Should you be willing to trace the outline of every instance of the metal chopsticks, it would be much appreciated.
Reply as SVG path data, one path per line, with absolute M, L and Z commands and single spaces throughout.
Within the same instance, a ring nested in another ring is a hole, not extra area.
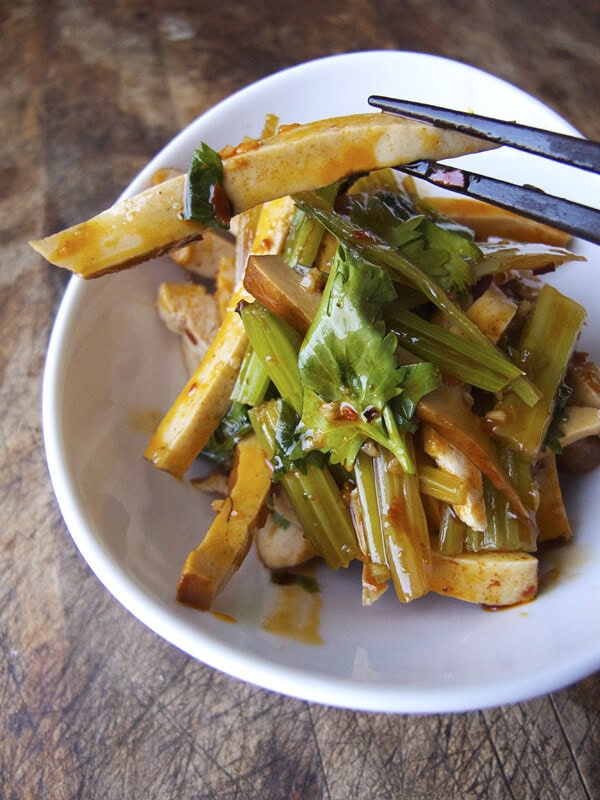
M 539 156 L 596 173 L 600 172 L 600 143 L 524 125 L 420 103 L 373 95 L 369 99 L 370 104 L 384 111 L 428 122 L 436 126 L 454 130 L 501 145 L 505 145 L 532 153 Z M 421 161 L 397 167 L 402 171 L 448 189 L 483 200 L 568 232 L 583 239 L 600 244 L 600 210 L 550 195 L 535 187 L 520 186 L 434 162 Z

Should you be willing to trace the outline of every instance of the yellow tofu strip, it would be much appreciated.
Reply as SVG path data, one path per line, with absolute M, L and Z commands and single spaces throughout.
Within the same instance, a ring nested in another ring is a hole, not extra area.
M 539 506 L 536 512 L 536 520 L 539 531 L 537 540 L 538 544 L 549 542 L 567 542 L 571 540 L 573 534 L 564 504 L 557 467 L 556 458 L 553 453 L 548 452 L 535 464 L 534 471 L 535 479 L 539 488 Z
M 520 552 L 488 552 L 464 553 L 457 555 L 442 555 L 435 548 L 432 552 L 432 562 L 433 572 L 431 588 L 436 593 L 491 607 L 510 606 L 533 600 L 536 596 L 538 585 L 538 561 L 533 555 Z
M 216 596 L 224 587 L 243 562 L 253 541 L 254 533 L 262 522 L 262 513 L 271 484 L 271 467 L 254 434 L 250 434 L 239 442 L 236 449 L 236 463 L 232 477 L 232 488 L 200 545 L 189 554 L 178 582 L 177 599 L 181 602 L 202 610 L 208 610 L 212 605 Z
M 245 143 L 230 157 L 224 159 L 224 188 L 236 211 L 255 206 L 273 198 L 322 187 L 351 176 L 376 169 L 398 165 L 420 159 L 435 160 L 494 148 L 491 144 L 459 133 L 448 131 L 420 122 L 382 113 L 368 113 L 331 118 L 301 125 L 285 126 L 277 135 L 249 147 Z
M 249 341 L 240 316 L 235 309 L 241 300 L 252 301 L 251 295 L 240 285 L 233 294 L 223 320 L 215 337 L 200 364 L 177 397 L 148 444 L 144 456 L 156 466 L 178 477 L 182 477 L 209 440 L 230 405 L 232 391 Z M 260 253 L 281 252 L 292 216 L 291 201 L 287 196 L 264 204 L 261 209 L 251 251 Z
M 427 203 L 457 222 L 464 225 L 474 231 L 477 241 L 483 241 L 490 237 L 497 237 L 521 242 L 544 243 L 556 246 L 567 246 L 571 238 L 570 234 L 478 200 L 452 196 L 431 196 L 426 198 Z
M 84 278 L 93 278 L 134 266 L 142 262 L 162 255 L 175 248 L 181 247 L 201 238 L 206 228 L 200 224 L 182 219 L 184 200 L 185 176 L 181 175 L 117 203 L 93 218 L 41 240 L 30 241 L 30 245 L 50 263 L 67 269 Z
M 458 133 L 445 131 L 426 124 L 379 113 L 340 117 L 286 128 L 274 136 L 260 141 L 245 142 L 223 158 L 223 185 L 235 214 L 273 199 L 301 191 L 315 189 L 364 171 L 406 163 L 419 159 L 438 159 L 489 149 L 492 145 Z M 186 180 L 186 175 L 179 175 L 121 202 L 89 220 L 46 238 L 30 242 L 31 246 L 51 263 L 69 270 L 85 278 L 92 278 L 132 266 L 201 238 L 205 227 L 182 218 Z
M 247 296 L 243 288 L 234 294 L 232 302 L 216 335 L 200 365 L 185 385 L 153 435 L 143 456 L 157 467 L 168 471 L 178 477 L 182 477 L 208 441 L 228 408 L 231 395 L 247 345 L 247 338 L 241 319 L 235 308 L 239 300 Z

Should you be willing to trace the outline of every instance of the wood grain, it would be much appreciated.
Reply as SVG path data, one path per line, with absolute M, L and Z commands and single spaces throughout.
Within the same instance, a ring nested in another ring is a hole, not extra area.
M 597 675 L 547 697 L 508 707 L 465 714 L 413 716 L 358 713 L 309 704 L 248 686 L 193 661 L 145 629 L 112 599 L 84 565 L 65 529 L 46 473 L 40 421 L 41 378 L 49 332 L 67 279 L 59 270 L 49 270 L 28 248 L 25 242 L 80 220 L 110 204 L 133 176 L 180 128 L 217 101 L 259 77 L 305 60 L 337 52 L 379 48 L 421 50 L 456 58 L 495 73 L 540 97 L 592 138 L 599 138 L 599 7 L 591 0 L 545 0 L 489 3 L 484 0 L 391 0 L 285 4 L 272 0 L 250 3 L 120 0 L 23 0 L 0 4 L 0 397 L 2 412 L 0 428 L 0 662 L 0 796 L 3 800 L 138 799 L 156 798 L 358 800 L 365 798 L 592 798 L 600 796 L 600 679 Z

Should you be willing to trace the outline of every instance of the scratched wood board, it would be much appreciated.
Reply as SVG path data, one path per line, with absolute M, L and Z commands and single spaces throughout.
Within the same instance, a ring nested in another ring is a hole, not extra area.
M 357 800 L 361 798 L 592 798 L 600 795 L 600 680 L 597 675 L 545 698 L 483 712 L 421 716 L 358 713 L 309 704 L 248 686 L 193 661 L 147 631 L 107 594 L 76 553 L 56 506 L 45 467 L 40 422 L 40 388 L 47 338 L 67 277 L 34 257 L 24 242 L 80 220 L 111 203 L 140 168 L 185 124 L 232 91 L 279 68 L 329 53 L 360 49 L 397 48 L 440 53 L 495 72 L 542 98 L 592 138 L 600 138 L 598 21 L 594 2 L 561 3 L 375 2 L 281 4 L 271 1 L 246 4 L 120 0 L 115 3 L 25 0 L 0 4 L 0 249 L 0 404 L 0 570 L 2 574 L 0 796 L 3 800 L 89 798 L 284 798 Z

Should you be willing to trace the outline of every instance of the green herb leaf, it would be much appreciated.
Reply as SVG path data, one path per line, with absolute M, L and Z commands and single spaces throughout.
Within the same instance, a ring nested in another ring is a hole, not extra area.
M 247 412 L 247 406 L 238 402 L 233 402 L 209 441 L 203 450 L 201 454 L 224 466 L 229 465 L 233 462 L 235 447 L 241 438 L 253 430 Z
M 562 426 L 566 421 L 565 408 L 572 394 L 572 388 L 563 382 L 558 388 L 553 415 L 547 431 L 542 449 L 548 449 L 553 453 L 557 455 L 561 454 L 563 450 L 560 440 L 564 432 Z
M 401 428 L 411 431 L 416 430 L 416 425 L 412 420 L 417 405 L 420 399 L 438 387 L 441 382 L 441 376 L 439 371 L 433 363 L 426 361 L 404 366 L 405 373 L 402 384 L 403 391 L 391 400 L 390 406 L 397 424 Z
M 376 431 L 374 422 L 368 425 L 359 415 L 353 422 L 342 417 L 339 405 L 331 405 L 331 416 L 327 417 L 323 413 L 325 405 L 322 398 L 313 391 L 305 389 L 302 419 L 296 431 L 300 436 L 299 444 L 300 452 L 309 452 L 315 450 L 328 454 L 332 464 L 340 463 L 350 470 L 362 445 L 369 436 L 379 433 L 381 437 L 385 437 L 385 430 Z
M 279 404 L 279 411 L 274 432 L 274 450 L 271 462 L 273 469 L 273 483 L 278 482 L 282 476 L 295 468 L 305 474 L 309 464 L 316 466 L 321 466 L 323 462 L 323 457 L 321 453 L 304 451 L 296 433 L 299 420 L 298 416 L 289 404 L 280 399 Z
M 200 147 L 193 154 L 188 172 L 183 217 L 215 229 L 228 229 L 231 216 L 231 210 L 223 186 L 223 166 L 221 156 L 206 144 L 202 143 Z
M 284 530 L 288 530 L 292 524 L 291 520 L 290 520 L 272 508 L 271 507 L 270 512 L 273 520 L 280 529 Z
M 465 334 L 466 338 L 477 346 L 482 356 L 494 360 L 496 371 L 506 378 L 507 384 L 510 380 L 513 391 L 530 407 L 536 403 L 540 396 L 539 391 L 524 376 L 519 368 L 512 363 L 461 310 L 436 281 L 396 250 L 390 247 L 379 237 L 373 234 L 371 240 L 360 227 L 333 211 L 332 207 L 313 192 L 301 192 L 293 197 L 297 205 L 315 216 L 328 231 L 352 253 L 399 276 L 400 281 L 408 284 L 423 295 L 425 299 L 431 302 Z
M 273 571 L 271 574 L 271 582 L 275 584 L 283 586 L 290 585 L 296 585 L 303 589 L 310 594 L 319 592 L 319 586 L 317 581 L 314 577 L 298 573 L 286 571 Z
M 475 235 L 473 230 L 466 226 L 460 224 L 436 208 L 420 195 L 413 177 L 407 176 L 403 179 L 402 185 L 402 189 L 414 206 L 416 214 L 424 214 L 430 220 L 446 230 L 450 231 L 470 240 L 475 242 Z
M 370 196 L 366 204 L 357 202 L 353 204 L 350 219 L 357 225 L 376 234 L 401 252 L 404 256 L 421 269 L 430 277 L 435 279 L 444 290 L 463 294 L 474 281 L 473 264 L 482 259 L 481 251 L 470 238 L 436 224 L 424 215 L 407 216 L 407 205 L 399 201 L 398 196 L 391 193 L 382 193 Z
M 300 375 L 304 390 L 301 422 L 297 430 L 301 437 L 303 451 L 316 450 L 329 454 L 331 463 L 341 463 L 350 470 L 362 444 L 370 437 L 392 451 L 408 471 L 413 469 L 394 415 L 387 406 L 391 400 L 401 394 L 409 370 L 405 367 L 398 367 L 395 354 L 397 343 L 395 335 L 387 332 L 380 318 L 383 305 L 396 297 L 393 285 L 386 269 L 362 260 L 340 246 L 333 264 L 319 309 L 299 354 Z

